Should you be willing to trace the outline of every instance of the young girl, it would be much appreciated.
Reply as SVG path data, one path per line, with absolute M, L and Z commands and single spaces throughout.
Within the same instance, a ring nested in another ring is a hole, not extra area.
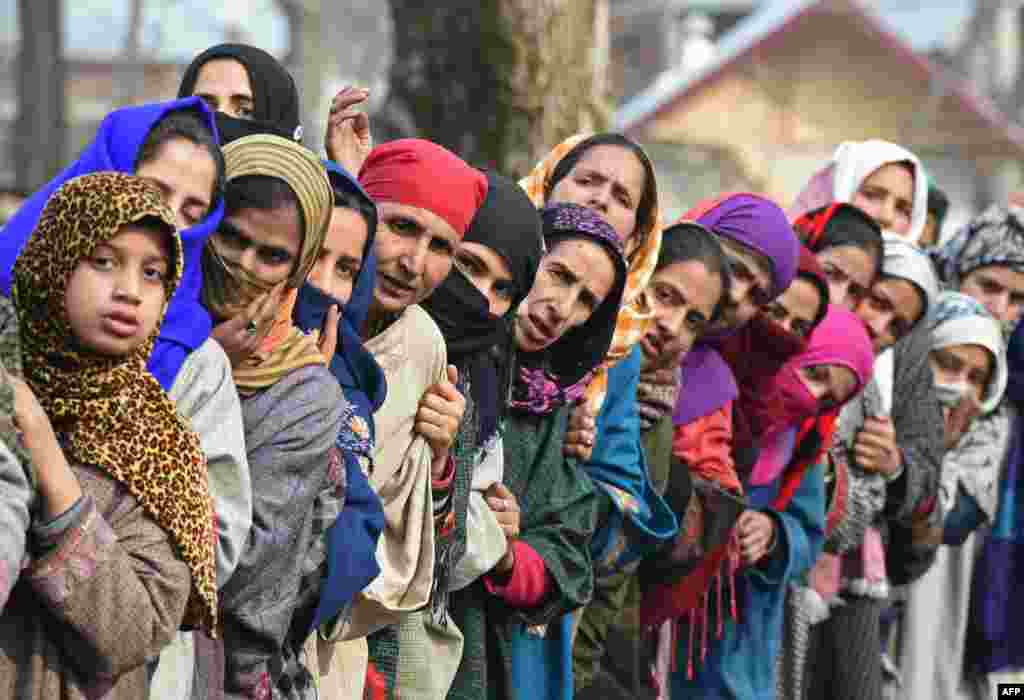
M 0 693 L 6 697 L 63 698 L 142 698 L 149 692 L 145 663 L 156 656 L 183 623 L 213 633 L 217 623 L 214 517 L 201 445 L 145 366 L 160 322 L 182 273 L 181 242 L 159 189 L 150 182 L 123 174 L 101 173 L 70 180 L 51 198 L 34 233 L 14 267 L 12 292 L 23 335 L 24 382 L 14 379 L 16 422 L 37 474 L 39 509 L 30 536 L 31 560 L 0 619 Z

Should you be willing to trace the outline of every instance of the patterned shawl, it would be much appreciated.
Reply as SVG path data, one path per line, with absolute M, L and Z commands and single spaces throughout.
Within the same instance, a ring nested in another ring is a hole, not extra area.
M 652 211 L 646 220 L 650 222 L 648 230 L 636 232 L 633 240 L 640 242 L 626 253 L 629 264 L 627 280 L 611 346 L 606 356 L 606 361 L 599 369 L 585 391 L 585 400 L 593 416 L 598 414 L 607 393 L 607 369 L 628 355 L 633 346 L 641 340 L 653 318 L 653 312 L 647 304 L 643 292 L 653 275 L 661 246 L 662 221 L 655 196 Z M 578 145 L 589 137 L 585 134 L 578 134 L 567 139 L 553 149 L 520 184 L 538 208 L 545 204 L 545 195 L 549 181 L 558 163 Z M 656 187 L 656 183 L 647 183 L 647 187 Z
M 185 625 L 198 625 L 209 634 L 216 634 L 217 606 L 213 501 L 208 490 L 206 461 L 198 439 L 145 366 L 159 329 L 131 355 L 119 357 L 100 355 L 76 346 L 65 309 L 66 286 L 80 261 L 92 255 L 95 247 L 115 237 L 124 226 L 143 220 L 156 220 L 172 245 L 173 253 L 165 291 L 169 302 L 182 273 L 182 246 L 171 214 L 158 188 L 147 181 L 117 173 L 97 173 L 73 179 L 61 187 L 46 206 L 34 233 L 14 266 L 12 296 L 22 330 L 24 376 L 58 432 L 64 434 L 70 458 L 104 469 L 130 492 L 169 534 L 192 574 L 193 589 L 186 612 Z

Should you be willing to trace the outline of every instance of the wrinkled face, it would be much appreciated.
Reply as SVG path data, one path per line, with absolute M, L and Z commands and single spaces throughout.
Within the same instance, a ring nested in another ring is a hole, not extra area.
M 362 265 L 362 258 L 368 235 L 367 222 L 359 212 L 353 209 L 341 207 L 334 207 L 331 220 L 324 243 L 317 260 L 309 275 L 308 280 L 321 291 L 344 304 L 350 300 L 354 284 Z
M 729 263 L 732 276 L 729 297 L 723 300 L 721 319 L 714 324 L 714 330 L 733 330 L 743 326 L 771 302 L 772 281 L 770 260 L 762 254 L 723 236 L 716 236 Z
M 515 291 L 515 285 L 511 271 L 504 257 L 486 245 L 474 242 L 462 242 L 455 256 L 455 265 L 487 299 L 490 313 L 494 316 L 503 316 L 510 310 Z
M 216 180 L 216 164 L 207 149 L 179 136 L 163 143 L 154 156 L 138 167 L 136 174 L 153 182 L 162 190 L 165 201 L 175 214 L 177 228 L 181 230 L 189 228 L 200 222 L 210 210 L 213 199 L 213 192 Z
M 881 278 L 874 284 L 868 297 L 856 307 L 856 312 L 866 327 L 876 355 L 894 344 L 909 333 L 922 316 L 924 308 L 924 301 L 922 295 L 914 284 L 902 278 Z
M 459 245 L 459 236 L 449 223 L 429 210 L 392 202 L 378 202 L 378 228 L 375 239 L 375 249 L 377 256 L 377 276 L 374 293 L 374 306 L 377 311 L 386 314 L 397 314 L 409 306 L 424 301 L 450 273 L 455 252 Z
M 299 213 L 295 204 L 290 203 L 271 210 L 250 208 L 237 211 L 226 217 L 211 238 L 219 254 L 227 261 L 236 265 L 268 285 L 276 284 L 288 278 L 298 261 L 302 245 L 302 234 L 299 224 Z
M 542 260 L 534 284 L 527 297 L 518 308 L 515 324 L 515 335 L 518 348 L 525 352 L 537 352 L 551 345 L 570 330 L 587 322 L 611 291 L 615 282 L 615 270 L 611 255 L 600 245 L 587 239 L 568 239 L 559 242 Z
M 830 247 L 815 255 L 824 270 L 829 288 L 829 297 L 830 303 L 844 306 L 852 312 L 866 298 L 874 280 L 875 264 L 870 253 L 861 248 L 850 245 Z
M 863 181 L 859 189 L 852 199 L 851 203 L 866 213 L 877 222 L 882 229 L 904 236 L 910 233 L 914 195 L 914 177 L 910 165 L 899 163 L 889 163 L 876 170 Z
M 945 385 L 960 385 L 966 388 L 968 394 L 978 403 L 982 402 L 991 378 L 993 367 L 993 359 L 988 350 L 981 346 L 972 344 L 964 344 L 933 349 L 928 356 L 935 383 Z
M 548 203 L 570 203 L 586 207 L 598 213 L 611 225 L 622 240 L 627 251 L 631 250 L 631 239 L 635 232 L 640 201 L 646 185 L 646 174 L 641 162 L 633 152 L 621 146 L 611 145 L 601 145 L 589 149 L 578 161 L 570 172 L 554 186 L 548 198 Z
M 850 399 L 857 387 L 857 378 L 853 371 L 845 366 L 833 364 L 823 364 L 801 368 L 797 373 L 801 381 L 807 389 L 817 400 L 819 413 L 826 412 Z
M 766 308 L 765 313 L 777 324 L 791 334 L 804 339 L 808 338 L 813 328 L 815 319 L 820 312 L 825 301 L 817 287 L 807 280 L 797 277 L 790 285 L 787 290 Z
M 645 367 L 667 367 L 678 363 L 705 330 L 722 295 L 722 278 L 709 270 L 703 261 L 689 260 L 664 266 L 655 272 L 645 292 L 649 304 L 654 313 L 654 320 L 641 342 Z
M 218 111 L 233 117 L 243 119 L 254 119 L 254 95 L 248 73 L 244 66 L 236 60 L 228 58 L 220 58 L 208 61 L 200 68 L 193 91 L 193 95 L 201 97 L 213 111 Z
M 139 348 L 154 331 L 167 302 L 167 282 L 172 269 L 169 256 L 169 242 L 167 233 L 136 225 L 125 226 L 113 239 L 97 246 L 91 256 L 80 260 L 70 278 L 65 297 L 65 311 L 72 331 L 79 345 L 96 353 L 113 356 L 125 356 Z
M 961 284 L 960 291 L 972 297 L 982 304 L 999 322 L 1016 323 L 1024 310 L 1024 273 L 1003 265 L 993 265 L 975 269 L 966 276 Z

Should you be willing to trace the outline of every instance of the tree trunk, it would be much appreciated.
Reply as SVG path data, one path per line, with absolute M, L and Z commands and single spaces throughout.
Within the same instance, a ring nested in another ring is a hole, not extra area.
M 328 105 L 322 104 L 323 76 L 328 64 L 329 55 L 325 50 L 321 34 L 322 3 L 318 0 L 278 0 L 278 5 L 287 17 L 289 25 L 289 54 L 285 62 L 295 78 L 300 97 L 300 105 L 303 128 L 302 143 L 315 152 L 320 152 L 323 141 Z
M 474 164 L 491 166 L 511 174 L 523 174 L 551 147 L 572 133 L 606 127 L 610 114 L 606 98 L 607 0 L 458 0 L 454 2 L 425 4 L 411 0 L 391 0 L 395 40 L 395 59 L 391 72 L 389 100 L 378 117 L 377 142 L 401 136 L 419 135 L 446 146 Z M 409 133 L 408 124 L 414 125 L 415 133 Z
M 62 3 L 58 0 L 19 0 L 21 43 L 18 65 L 18 116 L 14 142 L 17 187 L 24 191 L 34 191 L 54 176 L 63 164 L 65 131 L 65 64 L 63 58 L 62 23 Z
M 141 38 L 142 24 L 145 7 L 145 0 L 131 0 L 128 25 L 124 46 L 120 57 L 115 58 L 115 71 L 121 75 L 115 83 L 115 105 L 122 106 L 133 104 L 144 99 L 145 77 L 145 66 L 141 54 Z

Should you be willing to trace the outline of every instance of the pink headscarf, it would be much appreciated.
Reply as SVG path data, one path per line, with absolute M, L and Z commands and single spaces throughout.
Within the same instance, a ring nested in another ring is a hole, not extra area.
M 824 319 L 811 334 L 805 351 L 791 358 L 766 384 L 762 391 L 770 391 L 779 394 L 780 412 L 761 435 L 762 449 L 750 478 L 750 483 L 756 486 L 768 484 L 778 477 L 786 467 L 793 447 L 792 443 L 796 428 L 806 419 L 826 410 L 834 411 L 862 391 L 871 377 L 874 364 L 874 356 L 871 341 L 861 320 L 853 313 L 841 306 L 830 305 Z M 841 403 L 821 407 L 799 379 L 800 370 L 819 365 L 835 365 L 845 367 L 852 371 L 856 381 L 854 389 Z

